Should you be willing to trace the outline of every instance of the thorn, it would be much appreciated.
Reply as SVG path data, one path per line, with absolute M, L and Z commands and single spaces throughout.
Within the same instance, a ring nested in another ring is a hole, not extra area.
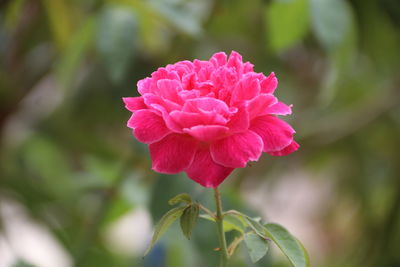
M 221 248 L 217 247 L 218 248 L 214 248 L 214 251 L 221 251 Z

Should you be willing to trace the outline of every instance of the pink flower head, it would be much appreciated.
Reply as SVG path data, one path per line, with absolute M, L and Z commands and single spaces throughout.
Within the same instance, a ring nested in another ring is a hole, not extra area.
M 133 113 L 127 124 L 133 131 L 133 135 L 141 142 L 148 144 L 152 161 L 152 169 L 160 173 L 173 174 L 185 171 L 190 178 L 205 187 L 217 187 L 236 168 L 244 168 L 249 161 L 257 161 L 263 152 L 276 156 L 288 155 L 300 147 L 293 139 L 294 129 L 287 123 L 275 116 L 291 114 L 291 107 L 281 102 L 273 95 L 278 83 L 273 72 L 267 78 L 264 74 L 254 72 L 252 63 L 247 62 L 243 63 L 241 55 L 233 51 L 228 59 L 224 52 L 214 54 L 208 61 L 194 60 L 193 62 L 183 61 L 158 69 L 149 77 L 139 81 L 137 85 L 141 96 L 123 98 L 126 108 Z

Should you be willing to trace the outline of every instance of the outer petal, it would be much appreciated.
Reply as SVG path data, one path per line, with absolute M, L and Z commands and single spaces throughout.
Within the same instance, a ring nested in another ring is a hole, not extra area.
M 277 98 L 270 94 L 262 94 L 248 102 L 248 108 L 247 108 L 249 113 L 250 119 L 252 119 L 258 116 L 269 114 L 265 112 L 264 111 L 269 108 L 268 107 L 277 103 Z
M 223 52 L 219 52 L 217 53 L 216 53 L 211 57 L 209 61 L 213 63 L 215 67 L 219 67 L 225 65 L 227 61 L 227 55 Z
M 196 126 L 189 128 L 191 129 L 184 129 L 184 131 L 200 141 L 206 142 L 210 142 L 218 140 L 226 137 L 229 130 L 228 128 L 223 126 L 217 125 L 198 125 L 200 126 Z
M 182 133 L 181 127 L 172 119 L 170 115 L 164 107 L 158 104 L 151 104 L 151 109 L 152 107 L 154 111 L 160 113 L 160 114 L 163 118 L 164 121 L 166 125 L 171 131 L 179 133 Z
M 236 51 L 232 51 L 229 57 L 227 64 L 227 66 L 236 68 L 236 72 L 239 74 L 243 73 L 242 72 L 243 64 L 242 60 L 242 56 L 237 52 Z
M 164 99 L 160 96 L 153 94 L 147 93 L 143 95 L 143 97 L 144 101 L 147 106 L 153 106 L 154 104 L 159 105 L 165 108 L 166 111 L 169 112 L 173 110 L 181 109 L 182 107 L 178 104 L 168 100 L 169 99 Z
M 144 99 L 141 97 L 124 97 L 123 99 L 122 97 L 124 104 L 125 102 L 125 106 L 128 110 L 133 112 L 134 111 L 142 109 L 147 109 L 147 107 L 144 102 Z
M 198 150 L 191 165 L 185 170 L 189 178 L 202 185 L 202 186 L 215 188 L 221 184 L 224 180 L 234 169 L 232 168 L 225 167 L 216 163 L 213 161 L 208 148 L 203 148 Z
M 266 93 L 270 94 L 274 93 L 274 92 L 278 85 L 278 81 L 273 71 L 268 77 L 261 82 L 261 91 L 262 93 Z
M 255 118 L 252 122 L 250 129 L 259 135 L 262 139 L 264 143 L 263 152 L 274 152 L 279 151 L 283 149 L 292 143 L 293 139 L 293 135 L 295 132 L 291 126 L 287 123 L 273 116 L 268 115 Z
M 153 80 L 150 78 L 148 77 L 138 81 L 137 84 L 138 92 L 142 95 L 146 93 L 152 93 L 153 89 Z
M 293 140 L 292 143 L 283 149 L 279 151 L 271 152 L 267 152 L 270 154 L 274 156 L 284 156 L 292 153 L 296 151 L 300 146 L 297 142 Z
M 179 104 L 183 104 L 183 102 L 179 95 L 178 96 L 178 91 L 181 91 L 181 83 L 176 80 L 175 80 L 162 79 L 157 81 L 157 85 L 158 89 L 157 93 L 162 97 L 169 100 Z
M 248 131 L 243 133 L 239 133 L 218 141 L 210 146 L 211 156 L 215 162 L 224 166 L 229 167 L 236 168 L 245 167 L 248 161 L 254 161 L 258 160 L 262 152 L 263 145 L 262 138 L 252 131 Z
M 193 138 L 187 135 L 175 134 L 170 134 L 160 141 L 149 145 L 149 148 L 152 161 L 152 169 L 158 172 L 162 173 L 171 174 L 178 173 L 188 167 L 192 163 L 195 153 L 198 148 L 198 142 Z
M 163 138 L 171 132 L 166 126 L 162 117 L 155 112 L 150 110 L 137 110 L 128 121 L 127 126 L 133 129 L 134 136 L 141 142 L 148 144 L 156 142 Z
M 291 106 L 292 105 L 286 105 L 286 104 L 282 102 L 279 102 L 275 104 L 266 108 L 262 113 L 263 113 L 263 115 L 269 114 L 280 115 L 288 115 L 292 113 Z

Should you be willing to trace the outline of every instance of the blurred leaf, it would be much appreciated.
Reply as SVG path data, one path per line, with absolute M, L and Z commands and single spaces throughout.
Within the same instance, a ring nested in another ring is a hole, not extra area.
M 190 204 L 192 205 L 187 206 L 182 215 L 180 218 L 180 225 L 183 233 L 190 241 L 192 230 L 196 223 L 199 216 L 199 205 L 196 203 Z
M 370 1 L 372 2 L 367 2 L 362 7 L 365 13 L 361 18 L 360 28 L 364 35 L 362 41 L 363 47 L 365 47 L 366 51 L 370 56 L 374 63 L 373 64 L 380 67 L 378 67 L 380 71 L 385 70 L 397 77 L 398 75 L 398 64 L 400 61 L 399 45 L 400 47 L 400 34 L 398 25 L 396 26 L 382 9 L 382 4 L 380 1 L 376 2 Z M 395 0 L 393 3 L 398 3 L 400 2 Z
M 74 18 L 72 18 L 72 15 L 77 13 L 72 12 L 71 7 L 68 1 L 60 0 L 42 0 L 44 6 L 46 10 L 49 22 L 49 26 L 53 34 L 56 44 L 60 50 L 63 50 L 68 44 L 72 33 L 72 29 Z
M 232 217 L 230 217 L 226 215 L 227 216 L 224 216 L 223 224 L 224 232 L 228 232 L 234 230 L 236 230 L 242 233 L 244 233 L 244 227 L 236 220 Z M 203 214 L 199 217 L 210 221 L 216 222 L 214 221 L 216 220 L 209 215 L 207 214 Z
M 114 198 L 111 204 L 111 206 L 107 212 L 105 217 L 104 220 L 104 225 L 106 225 L 115 221 L 130 211 L 131 211 L 134 206 L 127 199 L 122 196 L 118 194 Z
M 258 261 L 263 257 L 265 256 L 268 250 L 268 244 L 267 240 L 261 238 L 257 235 L 253 233 L 248 233 L 244 235 L 244 240 L 252 261 L 254 263 Z
M 15 1 L 10 1 L 10 2 L 5 13 L 4 23 L 6 27 L 6 28 L 10 28 L 10 29 L 15 27 L 17 22 L 20 17 L 22 13 L 22 9 L 25 3 L 25 0 L 13 0 Z
M 99 181 L 99 184 L 112 185 L 116 179 L 118 179 L 120 171 L 123 167 L 123 163 L 119 161 L 113 161 L 102 159 L 101 157 L 97 157 L 90 155 L 83 158 L 83 162 L 85 169 Z
M 228 214 L 224 216 L 224 222 L 223 220 L 224 226 L 224 231 L 227 232 L 232 230 L 236 230 L 242 233 L 244 233 L 245 229 L 245 226 L 239 218 L 238 218 Z
M 159 12 L 166 20 L 166 22 L 170 23 L 179 30 L 191 35 L 199 35 L 202 31 L 201 25 L 201 21 L 205 15 L 207 10 L 207 1 L 188 1 L 182 0 L 173 1 L 153 0 L 149 1 L 149 2 L 153 9 Z
M 95 24 L 95 19 L 93 16 L 89 16 L 79 29 L 70 37 L 70 41 L 64 52 L 61 54 L 60 59 L 56 67 L 57 73 L 63 87 L 68 88 L 76 73 L 79 69 L 79 64 L 85 58 L 85 53 L 91 45 L 95 30 L 96 22 Z
M 30 175 L 29 179 L 39 179 L 44 187 L 52 193 L 57 195 L 58 197 L 63 196 L 67 196 L 78 188 L 77 184 L 70 178 L 71 172 L 66 155 L 60 147 L 45 136 L 36 136 L 27 140 L 23 147 L 23 158 L 25 165 L 25 167 Z
M 260 222 L 259 224 L 259 221 L 246 215 L 240 213 L 234 214 L 244 219 L 249 227 L 259 236 L 262 238 L 266 239 L 267 237 L 264 232 L 264 228 Z
M 262 239 L 266 239 L 270 238 L 281 250 L 288 258 L 295 267 L 305 267 L 309 266 L 309 258 L 307 253 L 302 244 L 287 231 L 286 229 L 279 225 L 270 223 L 263 225 L 260 223 L 258 219 L 250 217 L 237 211 L 232 211 L 228 214 L 243 218 L 247 223 L 250 228 Z
M 162 266 L 166 267 L 189 266 L 197 266 L 199 262 L 199 249 L 194 242 L 198 240 L 192 240 L 191 242 L 187 242 L 186 238 L 182 235 L 180 227 L 175 227 L 174 224 L 165 235 L 167 244 L 168 245 L 164 247 L 167 251 L 165 262 L 159 264 L 147 265 L 150 266 Z M 205 261 L 208 263 L 208 259 Z
M 109 7 L 104 9 L 100 16 L 97 35 L 97 48 L 101 58 L 113 82 L 119 82 L 123 79 L 134 56 L 135 50 L 135 44 L 137 37 L 137 23 L 135 14 L 132 9 L 128 9 L 120 7 Z
M 155 228 L 155 231 L 152 238 L 151 243 L 149 247 L 144 254 L 144 256 L 148 254 L 158 240 L 165 232 L 171 225 L 173 222 L 181 216 L 186 207 L 178 207 L 168 211 L 161 219 L 158 223 Z
M 174 197 L 168 201 L 169 205 L 175 205 L 181 202 L 187 203 L 188 204 L 192 203 L 192 200 L 190 195 L 186 193 L 182 193 Z
M 295 267 L 306 267 L 310 265 L 308 254 L 301 243 L 294 237 L 284 228 L 277 224 L 269 223 L 264 225 L 265 232 L 269 238 L 274 241 L 274 242 L 281 250 Z
M 312 26 L 314 33 L 319 41 L 326 50 L 331 50 L 335 48 L 342 43 L 351 26 L 352 18 L 352 11 L 349 5 L 346 0 L 311 0 L 311 10 Z
M 307 0 L 292 0 L 290 1 L 273 1 L 266 9 L 266 22 L 267 34 L 273 50 L 277 52 L 280 52 L 298 43 L 307 33 L 309 26 L 309 8 Z

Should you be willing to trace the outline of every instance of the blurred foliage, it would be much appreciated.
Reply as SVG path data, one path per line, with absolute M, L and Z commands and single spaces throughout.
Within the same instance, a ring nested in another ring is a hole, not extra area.
M 290 169 L 299 169 L 316 174 L 312 177 L 332 186 L 333 194 L 314 222 L 322 229 L 325 251 L 309 251 L 313 266 L 400 266 L 400 86 L 400 1 L 394 0 L 150 0 L 2 0 L 0 5 L 0 202 L 10 198 L 26 208 L 30 216 L 48 228 L 72 258 L 76 266 L 216 266 L 218 255 L 213 249 L 217 242 L 214 225 L 204 220 L 198 221 L 190 243 L 181 235 L 177 224 L 144 260 L 140 254 L 124 255 L 111 250 L 103 234 L 110 225 L 128 212 L 141 208 L 149 210 L 155 222 L 168 208 L 167 200 L 178 193 L 187 192 L 206 206 L 212 207 L 211 193 L 181 175 L 165 176 L 150 172 L 150 160 L 145 146 L 135 141 L 125 126 L 128 116 L 120 97 L 137 95 L 135 84 L 158 67 L 181 60 L 198 58 L 207 59 L 216 51 L 239 51 L 245 59 L 255 64 L 256 71 L 267 73 L 275 71 L 281 81 L 277 93 L 284 102 L 294 104 L 294 114 L 290 120 L 296 130 L 301 149 L 293 155 L 283 158 L 264 157 L 251 168 L 235 171 L 235 175 L 225 182 L 222 191 L 226 209 L 231 207 L 252 212 L 253 208 L 242 200 L 246 185 L 264 183 L 273 188 L 280 174 Z M 288 262 L 277 260 L 273 254 L 254 265 L 244 249 L 239 249 L 232 266 L 287 266 Z M 31 266 L 26 260 L 17 262 L 14 266 Z

